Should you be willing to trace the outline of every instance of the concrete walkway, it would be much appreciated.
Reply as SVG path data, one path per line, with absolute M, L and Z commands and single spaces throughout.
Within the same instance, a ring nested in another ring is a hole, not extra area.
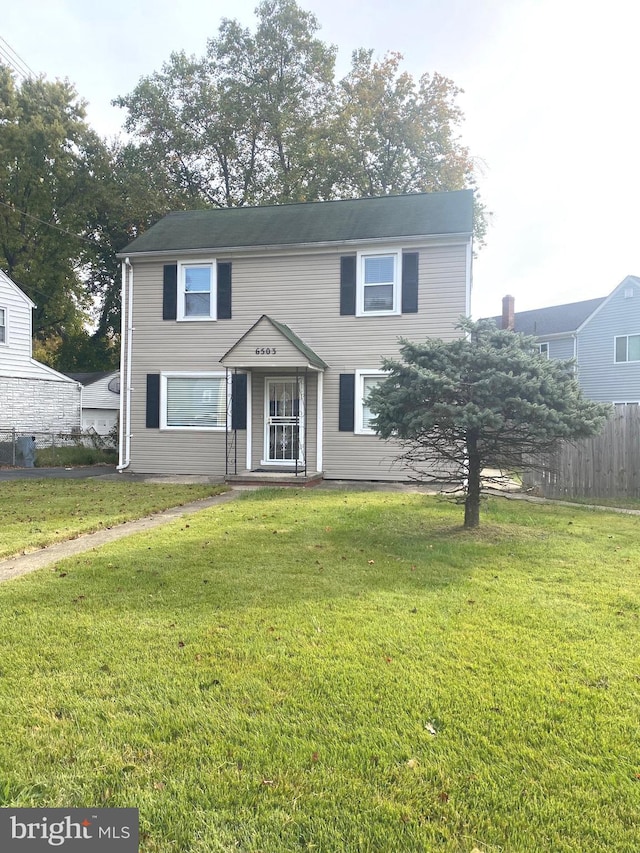
M 235 499 L 243 492 L 259 488 L 252 486 L 235 486 L 228 492 L 162 511 L 153 515 L 127 522 L 45 547 L 35 551 L 0 560 L 0 582 L 14 578 L 53 564 L 63 559 L 83 553 L 138 532 L 144 532 L 185 516 L 213 506 L 221 505 Z M 6 479 L 28 479 L 39 476 L 54 478 L 94 477 L 105 480 L 126 478 L 130 481 L 164 483 L 219 483 L 220 479 L 192 476 L 118 474 L 109 466 L 97 466 L 92 468 L 58 469 L 24 469 L 0 471 L 0 481 Z M 321 489 L 347 489 L 396 492 L 415 492 L 425 494 L 439 494 L 439 489 L 417 484 L 394 482 L 342 481 L 322 481 L 316 488 Z M 484 494 L 507 499 L 559 505 L 585 509 L 600 510 L 632 515 L 640 515 L 640 510 L 581 504 L 557 500 L 551 500 L 505 489 L 484 489 Z
M 57 543 L 29 553 L 17 555 L 0 561 L 0 582 L 12 579 L 43 567 L 49 566 L 65 558 L 77 555 L 133 534 L 150 530 L 169 522 L 213 506 L 221 505 L 237 498 L 243 492 L 237 488 L 228 492 L 165 510 L 152 515 L 87 534 L 82 534 L 76 538 Z

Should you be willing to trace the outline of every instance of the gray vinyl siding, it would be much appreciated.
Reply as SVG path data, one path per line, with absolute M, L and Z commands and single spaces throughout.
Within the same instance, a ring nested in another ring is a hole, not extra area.
M 340 256 L 351 252 L 335 249 L 246 256 L 217 256 L 218 261 L 232 261 L 232 320 L 185 322 L 162 320 L 163 262 L 136 259 L 134 263 L 134 305 L 132 349 L 131 436 L 131 470 L 144 472 L 225 474 L 225 433 L 146 429 L 145 424 L 146 374 L 167 371 L 221 371 L 220 358 L 265 314 L 286 325 L 328 365 L 324 378 L 324 474 L 331 478 L 368 479 L 401 479 L 402 472 L 390 466 L 395 451 L 374 436 L 362 436 L 338 431 L 338 374 L 380 367 L 382 357 L 397 355 L 399 336 L 418 341 L 434 335 L 449 340 L 460 335 L 455 326 L 466 309 L 467 285 L 467 242 L 445 242 L 419 248 L 419 312 L 413 315 L 367 317 L 340 316 Z M 252 453 L 254 465 L 262 457 L 263 425 L 262 379 L 265 374 L 277 375 L 278 370 L 266 360 L 260 371 L 252 374 Z M 315 456 L 316 382 L 310 377 L 308 399 L 309 470 Z M 240 430 L 238 458 L 244 461 L 246 433 Z M 204 251 L 201 258 L 212 257 Z
M 640 362 L 615 363 L 615 336 L 640 334 L 640 289 L 636 287 L 632 288 L 634 294 L 632 298 L 625 298 L 625 289 L 621 285 L 584 326 L 578 334 L 578 378 L 586 396 L 593 400 L 605 402 L 621 401 L 640 401 Z
M 574 336 L 569 336 L 555 339 L 540 338 L 539 342 L 547 342 L 549 346 L 549 358 L 561 360 L 574 359 Z

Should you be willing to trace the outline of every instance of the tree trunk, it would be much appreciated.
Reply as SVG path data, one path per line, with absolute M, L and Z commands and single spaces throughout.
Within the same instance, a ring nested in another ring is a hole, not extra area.
M 464 528 L 475 528 L 479 526 L 480 519 L 481 465 L 481 459 L 477 449 L 477 436 L 469 436 L 467 440 L 468 466 L 468 475 L 467 492 L 465 500 L 465 505 Z

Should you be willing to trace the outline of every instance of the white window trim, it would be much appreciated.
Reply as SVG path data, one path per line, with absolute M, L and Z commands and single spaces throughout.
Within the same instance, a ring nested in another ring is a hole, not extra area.
M 377 377 L 385 378 L 387 374 L 378 368 L 374 369 L 363 369 L 355 371 L 355 411 L 354 430 L 355 434 L 376 436 L 376 431 L 370 428 L 365 428 L 363 424 L 364 394 L 364 378 Z
M 4 341 L 0 340 L 0 346 L 4 346 L 8 345 L 9 331 L 8 309 L 5 305 L 0 305 L 0 311 L 4 311 L 4 330 L 5 332 L 4 337 Z
M 167 424 L 167 379 L 176 377 L 195 378 L 218 378 L 225 379 L 225 372 L 221 371 L 210 372 L 186 371 L 169 371 L 160 373 L 160 430 L 171 431 L 206 432 L 225 432 L 225 423 L 220 426 L 173 426 Z M 226 395 L 226 406 L 228 412 L 231 395 L 230 374 L 227 378 Z
M 177 320 L 184 322 L 199 322 L 217 320 L 217 263 L 215 259 L 208 258 L 206 259 L 194 259 L 189 261 L 179 262 L 177 265 Z M 185 315 L 185 270 L 191 267 L 210 267 L 211 273 L 210 310 L 209 315 L 199 315 L 191 316 Z
M 636 364 L 640 362 L 640 359 L 628 359 L 628 346 L 629 348 L 628 339 L 630 337 L 635 337 L 640 336 L 640 333 L 637 332 L 624 335 L 620 335 L 614 336 L 614 364 L 618 365 L 621 364 Z M 618 361 L 616 357 L 617 351 L 617 341 L 621 338 L 627 338 L 627 346 L 626 350 L 627 358 L 623 361 Z
M 401 306 L 402 268 L 402 248 L 396 247 L 385 248 L 379 247 L 357 252 L 356 271 L 356 316 L 363 317 L 399 315 Z M 395 257 L 395 277 L 393 295 L 393 306 L 392 310 L 370 311 L 364 311 L 364 266 L 366 257 L 390 255 Z
M 538 348 L 539 354 L 544 356 L 548 359 L 550 356 L 550 346 L 548 341 L 538 343 Z M 543 351 L 542 349 L 543 345 L 546 349 Z

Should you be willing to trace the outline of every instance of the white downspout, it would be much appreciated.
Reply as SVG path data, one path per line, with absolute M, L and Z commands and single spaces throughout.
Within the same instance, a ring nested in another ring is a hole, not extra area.
M 120 472 L 127 468 L 130 464 L 131 417 L 130 413 L 131 403 L 131 371 L 133 299 L 133 270 L 128 256 L 122 264 L 122 286 L 121 345 L 121 366 L 126 352 L 126 371 L 124 384 L 121 384 L 120 418 L 119 433 L 120 462 L 116 469 Z M 129 303 L 126 310 L 125 303 Z M 125 416 L 123 419 L 123 408 Z
M 323 427 L 324 415 L 323 408 L 324 404 L 323 397 L 323 383 L 324 375 L 322 370 L 317 373 L 317 424 L 316 428 L 317 432 L 316 441 L 317 452 L 316 459 L 316 472 L 323 472 Z

